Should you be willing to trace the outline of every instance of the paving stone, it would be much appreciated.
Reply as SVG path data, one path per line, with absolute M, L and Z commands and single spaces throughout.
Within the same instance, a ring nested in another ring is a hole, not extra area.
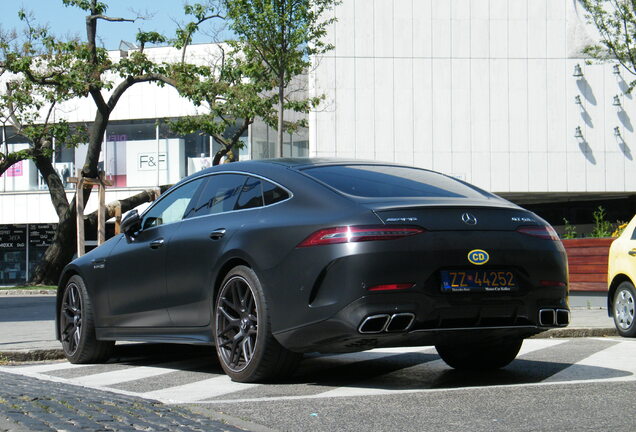
M 0 432 L 29 430 L 36 431 L 78 430 L 119 432 L 128 431 L 219 431 L 238 432 L 242 430 L 194 413 L 184 408 L 166 406 L 159 403 L 131 396 L 115 394 L 64 384 L 41 381 L 33 378 L 0 372 L 0 380 L 3 384 L 0 389 Z

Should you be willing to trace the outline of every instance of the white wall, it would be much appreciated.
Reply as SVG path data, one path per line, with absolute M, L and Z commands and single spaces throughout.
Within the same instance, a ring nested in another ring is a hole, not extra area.
M 576 0 L 344 0 L 334 13 L 338 19 L 328 37 L 336 49 L 315 61 L 316 68 L 310 78 L 314 93 L 328 96 L 321 109 L 310 114 L 310 155 L 317 156 L 375 159 L 415 165 L 452 174 L 494 192 L 558 192 L 631 191 L 636 189 L 634 154 L 636 150 L 636 101 L 621 90 L 624 83 L 613 73 L 612 65 L 586 65 L 580 54 L 581 48 L 594 39 L 594 32 L 586 24 Z M 583 67 L 584 79 L 572 77 L 576 63 Z M 611 103 L 617 93 L 625 110 L 620 112 Z M 577 125 L 581 128 L 584 141 L 574 137 Z M 614 136 L 614 127 L 619 127 L 624 143 Z M 581 96 L 582 105 L 575 105 L 574 98 Z

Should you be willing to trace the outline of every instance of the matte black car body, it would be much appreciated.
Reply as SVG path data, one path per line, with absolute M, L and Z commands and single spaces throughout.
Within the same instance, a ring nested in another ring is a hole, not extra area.
M 225 173 L 238 173 L 264 179 L 287 190 L 289 198 L 263 207 L 191 218 L 141 231 L 133 237 L 121 234 L 66 266 L 59 284 L 58 308 L 66 282 L 75 273 L 83 278 L 93 305 L 96 337 L 100 340 L 131 340 L 213 344 L 213 307 L 217 290 L 229 270 L 239 265 L 249 267 L 258 276 L 267 300 L 273 337 L 286 349 L 296 352 L 349 352 L 381 347 L 417 345 L 527 337 L 554 326 L 567 324 L 567 319 L 540 319 L 540 310 L 567 312 L 567 262 L 561 242 L 524 234 L 519 227 L 546 227 L 546 223 L 536 215 L 494 195 L 479 190 L 471 197 L 433 197 L 369 198 L 353 197 L 331 187 L 304 171 L 309 168 L 372 163 L 309 159 L 283 159 L 268 161 L 239 162 L 207 169 L 183 180 L 161 197 L 193 179 Z M 466 257 L 471 250 L 486 250 L 490 260 L 480 268 L 513 271 L 520 287 L 514 292 L 471 293 L 441 292 L 440 270 L 476 268 Z M 298 247 L 309 236 L 320 229 L 351 226 L 420 227 L 425 231 L 399 239 Z M 359 330 L 366 317 L 405 314 L 404 325 L 364 334 Z M 385 284 L 410 284 L 409 289 L 371 292 L 369 288 Z M 465 212 L 477 221 L 473 225 L 461 219 Z M 222 238 L 210 238 L 215 230 L 225 230 Z M 163 239 L 158 248 L 151 245 L 159 238 Z

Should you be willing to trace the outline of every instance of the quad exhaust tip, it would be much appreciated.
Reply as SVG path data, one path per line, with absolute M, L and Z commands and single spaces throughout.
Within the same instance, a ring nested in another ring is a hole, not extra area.
M 415 319 L 415 315 L 412 313 L 399 313 L 395 314 L 381 314 L 369 316 L 363 320 L 358 329 L 359 332 L 363 334 L 376 334 L 384 332 L 406 332 L 411 326 Z
M 567 326 L 570 321 L 570 311 L 566 309 L 539 309 L 539 325 L 543 327 L 553 327 L 555 326 L 560 327 Z

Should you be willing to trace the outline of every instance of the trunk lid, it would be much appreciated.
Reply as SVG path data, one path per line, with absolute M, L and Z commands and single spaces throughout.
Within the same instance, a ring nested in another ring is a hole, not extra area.
M 429 231 L 513 231 L 522 226 L 537 226 L 546 225 L 545 221 L 533 213 L 518 207 L 462 206 L 411 206 L 392 208 L 381 207 L 372 209 L 383 222 L 388 225 L 417 225 Z

